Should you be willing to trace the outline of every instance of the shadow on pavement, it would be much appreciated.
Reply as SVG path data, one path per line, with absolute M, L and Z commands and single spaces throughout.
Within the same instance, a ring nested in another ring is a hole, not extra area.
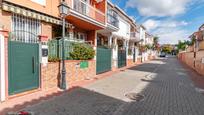
M 49 99 L 45 100 L 43 99 L 37 100 L 39 103 L 28 102 L 34 106 L 29 106 L 29 104 L 25 103 L 27 106 L 24 110 L 32 112 L 34 112 L 35 115 L 97 115 L 108 115 L 113 113 L 118 109 L 120 105 L 124 104 L 125 102 L 114 98 L 112 97 L 107 96 L 81 87 L 78 87 L 74 89 L 73 90 L 64 92 L 59 95 L 56 95 Z M 19 105 L 18 105 L 13 108 L 8 108 L 3 111 L 5 115 L 6 110 L 7 111 L 14 111 L 17 106 L 21 106 Z
M 167 60 L 164 58 L 159 58 L 161 59 L 157 59 L 153 60 L 150 64 L 150 62 L 144 63 L 143 64 L 128 68 L 129 70 L 133 70 L 147 72 L 153 72 L 153 70 L 161 65 L 162 64 L 158 63 L 160 61 L 164 63 L 165 64 Z
M 45 100 L 41 99 L 36 101 L 40 102 L 34 105 L 29 106 L 24 109 L 35 113 L 37 115 L 162 115 L 166 114 L 171 115 L 180 115 L 184 113 L 183 111 L 187 111 L 188 115 L 203 115 L 204 111 L 200 108 L 198 112 L 196 109 L 204 106 L 204 97 L 198 93 L 196 93 L 192 87 L 187 85 L 191 82 L 184 76 L 178 76 L 174 70 L 174 66 L 180 68 L 177 62 L 173 59 L 169 61 L 165 60 L 161 60 L 166 63 L 173 68 L 169 70 L 168 67 L 164 67 L 165 65 L 161 67 L 162 71 L 157 71 L 158 74 L 150 78 L 145 78 L 140 81 L 142 85 L 138 86 L 133 86 L 133 88 L 140 87 L 140 91 L 133 90 L 132 93 L 138 93 L 144 96 L 144 100 L 140 101 L 126 101 L 122 99 L 117 99 L 92 90 L 87 89 L 82 87 L 78 87 L 72 90 L 61 93 L 60 95 L 52 96 L 52 98 Z M 143 71 L 152 72 L 150 71 L 161 64 L 147 63 L 137 67 L 130 68 L 128 69 L 135 70 Z M 111 86 L 115 88 L 120 88 L 120 86 Z M 124 81 L 124 83 L 128 83 L 128 81 Z M 177 63 L 172 63 L 173 60 Z M 146 66 L 149 69 L 145 69 Z M 15 108 L 10 108 L 11 110 Z

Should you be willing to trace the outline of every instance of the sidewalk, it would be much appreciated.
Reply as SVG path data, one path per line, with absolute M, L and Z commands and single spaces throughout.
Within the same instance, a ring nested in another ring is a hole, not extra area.
M 38 115 L 136 115 L 166 115 L 164 114 L 173 115 L 204 115 L 204 109 L 201 108 L 204 106 L 204 96 L 200 93 L 196 91 L 192 81 L 191 80 L 187 70 L 174 58 L 166 58 L 168 59 L 163 59 L 151 61 L 138 66 L 129 68 L 118 73 L 111 75 L 111 77 L 107 77 L 90 84 L 79 87 L 77 89 L 66 92 L 61 95 L 41 102 L 27 107 L 22 109 L 34 112 Z M 128 98 L 124 95 L 131 93 L 141 94 L 145 97 L 140 101 L 135 101 Z
M 61 91 L 60 89 L 56 89 L 45 91 L 37 91 L 30 94 L 26 94 L 22 96 L 16 97 L 5 102 L 1 103 L 0 108 L 0 115 L 3 114 L 7 113 L 9 111 L 16 111 L 21 109 L 27 106 L 35 104 L 40 102 L 44 100 L 50 99 L 54 97 L 58 96 L 76 89 L 80 87 L 87 86 L 85 85 L 91 84 L 99 80 L 103 79 L 107 77 L 111 77 L 111 76 L 120 72 L 128 68 L 139 65 L 141 64 L 136 64 L 138 65 L 133 65 L 128 67 L 124 67 L 117 70 L 108 72 L 98 75 L 96 75 L 94 79 L 77 82 L 73 84 L 69 84 L 69 90 L 65 92 Z

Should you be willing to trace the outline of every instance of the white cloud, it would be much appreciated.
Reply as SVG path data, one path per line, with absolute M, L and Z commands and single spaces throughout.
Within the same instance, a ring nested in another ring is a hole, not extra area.
M 191 0 L 129 0 L 126 2 L 126 6 L 128 9 L 128 7 L 132 8 L 136 8 L 142 16 L 161 16 L 159 17 L 168 16 L 174 16 L 180 14 L 185 13 L 186 9 L 186 7 Z
M 187 24 L 188 26 L 188 23 L 184 21 L 180 21 L 179 23 L 179 21 L 171 20 L 156 20 L 150 19 L 143 23 L 143 24 L 147 29 L 147 30 L 160 37 L 160 43 L 164 44 L 165 43 L 175 44 L 179 41 L 177 40 L 182 40 L 186 39 L 189 35 L 189 34 L 190 33 L 182 28 L 186 26 Z
M 189 34 L 189 32 L 185 30 L 176 28 L 161 28 L 157 30 L 154 32 L 159 34 L 157 34 L 159 38 L 159 42 L 162 44 L 177 44 L 178 42 L 178 40 L 186 40 L 188 38 Z
M 143 25 L 148 29 L 146 30 L 151 30 L 157 28 L 159 26 L 160 22 L 161 21 L 157 21 L 155 20 L 150 19 L 143 23 Z
M 166 20 L 160 21 L 162 20 L 156 20 L 150 19 L 146 21 L 142 24 L 148 29 L 146 30 L 150 31 L 157 28 L 172 28 L 176 27 L 185 26 L 189 24 L 185 21 L 179 21 L 181 22 L 177 21 L 171 20 Z

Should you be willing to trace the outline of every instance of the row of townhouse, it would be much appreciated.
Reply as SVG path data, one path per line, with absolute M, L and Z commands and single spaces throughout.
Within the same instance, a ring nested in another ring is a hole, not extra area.
M 192 45 L 187 47 L 186 50 L 187 51 L 180 51 L 178 55 L 178 58 L 185 63 L 190 67 L 192 68 L 199 73 L 199 74 L 204 75 L 204 24 L 202 25 L 197 29 L 199 30 L 195 32 L 191 35 L 189 37 L 192 41 L 193 44 Z
M 83 65 L 79 60 L 66 60 L 67 78 L 67 83 L 70 85 L 78 81 L 86 79 L 90 79 L 96 75 L 102 73 L 138 63 L 150 59 L 153 54 L 151 50 L 143 52 L 139 50 L 141 46 L 153 44 L 153 36 L 147 33 L 144 26 L 136 24 L 136 22 L 127 15 L 123 10 L 106 0 L 26 0 L 0 0 L 0 58 L 0 101 L 4 101 L 19 95 L 31 92 L 48 90 L 59 87 L 59 78 L 61 67 L 60 62 L 50 63 L 48 61 L 49 50 L 47 54 L 48 42 L 61 36 L 62 28 L 62 23 L 58 7 L 61 2 L 65 2 L 69 8 L 69 14 L 65 17 L 66 21 L 66 31 L 65 35 L 70 39 L 73 39 L 77 41 L 81 41 L 92 44 L 96 52 L 96 57 L 92 60 L 88 60 L 87 64 Z

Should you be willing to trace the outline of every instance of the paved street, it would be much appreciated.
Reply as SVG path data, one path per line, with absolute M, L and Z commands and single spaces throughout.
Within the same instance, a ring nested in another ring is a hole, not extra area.
M 89 85 L 73 90 L 69 92 L 45 101 L 42 101 L 36 105 L 28 106 L 24 110 L 34 111 L 36 115 L 204 115 L 204 96 L 195 90 L 195 88 L 191 80 L 187 70 L 184 69 L 176 58 L 170 57 L 167 59 L 160 59 L 156 60 L 134 67 L 128 69 L 119 73 L 115 74 L 110 77 L 105 78 L 97 81 Z M 138 93 L 144 95 L 144 99 L 140 101 L 136 101 L 129 99 L 124 95 L 128 93 Z

